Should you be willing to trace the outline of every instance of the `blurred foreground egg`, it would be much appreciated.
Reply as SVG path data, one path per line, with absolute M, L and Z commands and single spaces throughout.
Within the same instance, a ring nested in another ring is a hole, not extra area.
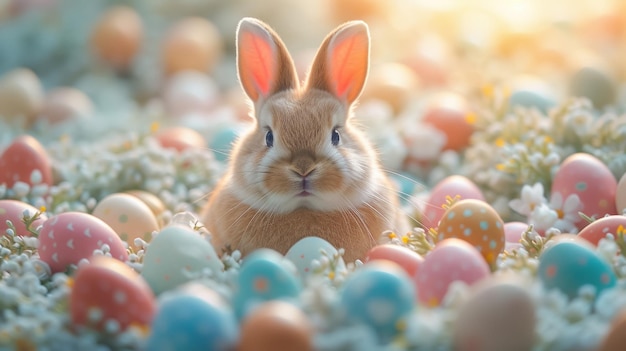
M 61 88 L 57 88 L 48 93 L 43 104 L 40 114 L 40 118 L 47 121 L 51 124 L 62 122 L 76 118 L 89 117 L 93 110 L 93 106 L 91 101 L 88 96 L 78 89 L 67 87 L 63 87 Z
M 53 184 L 52 169 L 51 163 L 47 152 L 37 139 L 29 135 L 24 135 L 15 139 L 0 155 L 0 184 L 5 184 L 9 188 L 13 187 L 16 182 L 23 182 L 32 186 L 38 183 L 50 186 Z M 33 172 L 38 172 L 37 181 L 33 180 Z
M 205 138 L 200 133 L 190 128 L 178 126 L 174 127 L 170 127 L 157 132 L 156 138 L 160 145 L 165 148 L 172 148 L 179 152 L 189 149 L 203 149 L 207 148 Z
M 0 118 L 4 118 L 16 122 L 15 124 L 23 127 L 28 125 L 40 110 L 43 103 L 44 94 L 41 82 L 35 73 L 28 69 L 22 68 L 10 71 L 0 78 Z
M 196 70 L 202 72 L 211 72 L 217 63 L 222 53 L 222 39 L 218 30 L 213 24 L 204 18 L 196 17 L 190 17 L 182 20 L 169 29 L 165 36 L 162 51 L 162 61 L 164 69 L 167 74 L 172 74 L 187 70 Z
M 11 221 L 16 230 L 15 235 L 29 236 L 31 235 L 22 219 L 26 211 L 31 218 L 38 210 L 29 204 L 20 201 L 8 199 L 0 200 L 0 237 L 6 234 L 6 229 L 8 229 L 7 221 Z M 47 214 L 42 213 L 37 220 L 31 224 L 31 229 L 35 229 L 43 223 L 47 218 Z
M 141 19 L 134 9 L 126 6 L 114 6 L 105 12 L 93 28 L 91 40 L 91 44 L 98 56 L 116 69 L 125 69 L 130 66 L 140 47 L 143 36 L 143 25 Z
M 301 278 L 307 278 L 313 271 L 311 264 L 313 260 L 319 260 L 324 256 L 321 251 L 325 251 L 326 257 L 331 258 L 339 253 L 337 249 L 327 241 L 318 237 L 310 236 L 312 237 L 305 237 L 297 242 L 289 249 L 285 255 L 285 258 L 289 259 L 295 265 Z M 337 266 L 334 270 L 339 271 L 345 271 L 346 269 L 345 264 L 342 258 L 339 258 Z M 325 272 L 327 275 L 329 272 Z
M 469 145 L 471 137 L 474 131 L 474 118 L 466 100 L 462 96 L 451 93 L 441 93 L 432 100 L 426 109 L 422 118 L 424 123 L 428 123 L 444 133 L 447 138 L 444 150 L 449 150 L 460 151 Z
M 436 228 L 444 213 L 446 211 L 443 206 L 446 204 L 448 199 L 453 199 L 458 196 L 458 200 L 467 199 L 475 199 L 485 201 L 484 197 L 480 189 L 469 179 L 460 175 L 453 175 L 445 178 L 437 183 L 431 191 L 426 203 L 421 221 L 425 229 Z

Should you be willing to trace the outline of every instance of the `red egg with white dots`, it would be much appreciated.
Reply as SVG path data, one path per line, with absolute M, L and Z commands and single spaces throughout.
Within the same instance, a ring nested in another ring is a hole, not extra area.
M 591 223 L 585 227 L 579 232 L 578 237 L 585 239 L 596 246 L 601 239 L 605 238 L 607 234 L 613 234 L 614 238 L 619 234 L 626 235 L 626 216 L 620 215 L 613 215 L 611 216 L 603 217 Z
M 105 328 L 107 323 L 116 322 L 122 331 L 130 326 L 147 327 L 151 322 L 156 310 L 155 297 L 146 281 L 136 272 L 124 263 L 115 259 L 104 256 L 92 256 L 88 264 L 82 265 L 77 269 L 69 299 L 71 320 L 74 325 L 89 326 L 101 330 Z
M 0 236 L 5 235 L 8 228 L 7 220 L 10 220 L 16 230 L 16 235 L 26 236 L 30 236 L 31 234 L 26 227 L 23 218 L 25 211 L 32 217 L 39 211 L 34 207 L 29 204 L 20 201 L 8 199 L 0 200 Z M 46 213 L 41 213 L 38 219 L 31 224 L 31 229 L 35 229 L 43 223 L 47 218 Z
M 461 175 L 453 175 L 445 178 L 438 182 L 432 190 L 424 207 L 423 214 L 421 222 L 425 229 L 436 228 L 441 218 L 446 210 L 443 206 L 447 203 L 447 199 L 453 199 L 458 197 L 458 200 L 467 199 L 475 199 L 485 201 L 484 197 L 481 191 L 476 184 L 466 177 Z
M 39 237 L 39 254 L 41 259 L 49 265 L 53 273 L 65 271 L 69 265 L 78 264 L 80 260 L 88 258 L 93 255 L 94 250 L 102 249 L 104 244 L 109 245 L 111 257 L 123 261 L 129 258 L 124 244 L 116 232 L 108 225 L 98 218 L 89 214 L 78 212 L 66 212 L 52 217 L 44 222 Z
M 42 145 L 34 137 L 27 135 L 23 135 L 14 140 L 3 152 L 0 156 L 0 184 L 5 184 L 9 188 L 13 187 L 16 182 L 23 182 L 33 186 L 32 176 L 35 171 L 40 172 L 40 183 L 49 185 L 53 184 L 52 170 L 48 154 Z

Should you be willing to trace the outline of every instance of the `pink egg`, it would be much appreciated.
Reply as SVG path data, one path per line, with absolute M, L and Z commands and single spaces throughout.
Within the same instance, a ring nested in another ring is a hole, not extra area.
M 156 137 L 158 142 L 165 148 L 172 148 L 180 152 L 186 149 L 195 148 L 207 148 L 206 141 L 200 133 L 192 129 L 184 127 L 170 127 L 157 133 Z
M 520 248 L 522 246 L 520 242 L 522 238 L 522 234 L 527 230 L 529 225 L 525 223 L 521 222 L 509 222 L 504 224 L 504 232 L 506 241 L 505 242 L 505 250 L 509 250 L 516 249 Z
M 420 266 L 424 260 L 420 255 L 408 248 L 403 246 L 392 244 L 382 244 L 374 247 L 369 251 L 366 258 L 366 262 L 378 260 L 386 260 L 394 262 L 404 269 L 405 272 L 411 277 L 416 277 L 418 271 Z
M 44 222 L 39 237 L 39 254 L 41 259 L 49 265 L 53 273 L 65 271 L 68 265 L 77 264 L 81 259 L 91 257 L 94 250 L 101 249 L 105 243 L 109 246 L 112 257 L 125 262 L 128 258 L 127 252 L 121 239 L 111 227 L 98 218 L 89 214 L 77 212 L 67 212 L 52 217 Z
M 208 74 L 196 71 L 182 71 L 168 78 L 162 94 L 163 101 L 168 113 L 173 117 L 181 117 L 186 114 L 207 112 L 217 105 L 220 95 L 219 89 L 214 81 Z
M 156 310 L 155 298 L 148 284 L 140 275 L 124 263 L 112 258 L 104 256 L 94 256 L 89 259 L 91 263 L 80 266 L 76 272 L 69 300 L 71 318 L 73 325 L 88 326 L 103 329 L 108 321 L 114 321 L 118 323 L 120 330 L 124 330 L 130 326 L 148 327 Z
M 618 214 L 623 213 L 624 210 L 626 210 L 626 172 L 620 179 L 620 180 L 617 187 L 616 194 L 616 209 L 618 213 Z
M 84 93 L 78 89 L 67 87 L 61 87 L 53 90 L 48 93 L 42 107 L 40 114 L 40 118 L 44 119 L 53 124 L 73 119 L 88 117 L 93 112 L 93 106 L 89 97 Z
M 458 151 L 463 149 L 469 145 L 471 136 L 474 131 L 474 118 L 466 100 L 462 96 L 450 93 L 442 93 L 436 96 L 427 108 L 423 117 L 423 122 L 431 125 L 443 132 L 447 138 L 446 144 L 443 146 L 444 150 L 453 150 Z
M 53 185 L 52 170 L 48 154 L 41 144 L 34 138 L 28 135 L 23 135 L 14 140 L 4 151 L 0 156 L 0 184 L 6 184 L 10 189 L 18 181 L 33 185 L 31 178 L 34 171 L 39 171 L 41 175 L 41 184 Z
M 626 216 L 620 215 L 613 215 L 611 216 L 603 217 L 591 223 L 585 227 L 579 232 L 578 237 L 584 238 L 592 244 L 597 245 L 601 239 L 605 238 L 607 234 L 611 233 L 616 237 L 618 233 L 626 234 Z
M 578 196 L 583 206 L 582 212 L 591 217 L 600 218 L 607 214 L 612 215 L 617 213 L 615 205 L 615 199 L 617 188 L 617 181 L 606 165 L 592 155 L 581 153 L 577 153 L 572 155 L 565 159 L 556 173 L 553 180 L 552 190 L 552 194 L 560 193 L 564 200 L 574 193 Z M 588 223 L 581 218 L 575 223 L 580 231 Z
M 22 220 L 24 211 L 28 211 L 29 215 L 32 216 L 39 210 L 29 204 L 20 201 L 7 199 L 3 200 L 0 200 L 0 236 L 5 234 L 8 227 L 6 223 L 7 219 L 11 221 L 16 230 L 16 235 L 30 236 L 30 233 Z M 42 213 L 38 219 L 32 223 L 31 228 L 34 229 L 41 225 L 47 218 L 46 214 Z
M 480 253 L 470 244 L 463 240 L 454 238 L 450 238 L 439 242 L 431 252 L 426 255 L 417 275 L 418 296 L 421 303 L 427 306 L 434 307 L 440 305 L 448 291 L 451 284 L 456 281 L 463 281 L 468 285 L 472 285 L 477 282 L 490 275 L 490 270 L 487 263 Z
M 445 178 L 438 183 L 432 190 L 425 206 L 422 220 L 422 224 L 425 229 L 436 228 L 445 211 L 443 207 L 448 197 L 453 198 L 458 195 L 460 199 L 476 199 L 484 201 L 484 197 L 481 191 L 472 181 L 465 177 L 460 175 L 453 175 Z

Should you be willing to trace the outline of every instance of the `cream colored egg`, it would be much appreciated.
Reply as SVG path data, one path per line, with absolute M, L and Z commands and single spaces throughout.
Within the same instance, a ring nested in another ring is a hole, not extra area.
M 106 197 L 99 202 L 94 209 L 93 215 L 99 218 L 108 224 L 119 236 L 131 246 L 136 248 L 134 242 L 134 238 L 140 238 L 146 241 L 150 241 L 152 232 L 158 230 L 159 226 L 156 217 L 148 205 L 135 196 L 123 193 L 115 193 Z
M 182 20 L 169 29 L 164 39 L 162 57 L 164 69 L 167 74 L 171 74 L 187 70 L 195 70 L 203 72 L 211 72 L 217 63 L 222 53 L 222 39 L 220 33 L 214 24 L 203 18 L 199 17 L 191 17 Z
M 149 207 L 156 218 L 159 226 L 159 228 L 163 227 L 165 221 L 163 217 L 167 209 L 165 205 L 161 199 L 155 195 L 149 192 L 142 190 L 130 190 L 125 192 L 136 197 L 146 204 Z
M 76 118 L 89 117 L 93 110 L 93 106 L 89 97 L 84 93 L 77 89 L 69 87 L 61 87 L 50 91 L 47 95 L 40 113 L 40 118 L 46 120 L 52 124 L 57 123 Z
M 42 105 L 44 95 L 42 85 L 39 79 L 35 73 L 28 69 L 22 68 L 8 72 L 0 80 L 0 116 L 17 122 L 17 124 L 23 126 L 28 125 L 39 111 Z

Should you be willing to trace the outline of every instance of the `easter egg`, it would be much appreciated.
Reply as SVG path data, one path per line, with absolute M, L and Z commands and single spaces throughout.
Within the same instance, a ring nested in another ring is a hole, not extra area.
M 609 72 L 607 72 L 601 68 L 592 66 L 584 66 L 574 73 L 570 81 L 570 95 L 577 97 L 585 97 L 589 99 L 597 109 L 601 109 L 613 103 L 617 97 L 617 87 L 616 83 Z
M 422 117 L 424 123 L 430 124 L 444 133 L 447 138 L 446 143 L 443 148 L 445 150 L 453 150 L 458 151 L 463 149 L 469 145 L 470 138 L 474 131 L 473 120 L 473 116 L 465 99 L 458 95 L 450 93 L 441 93 L 432 100 L 427 107 Z
M 69 306 L 72 323 L 76 325 L 95 327 L 102 330 L 108 321 L 116 321 L 122 331 L 131 326 L 146 327 L 150 325 L 156 309 L 156 304 L 154 296 L 148 285 L 142 277 L 131 268 L 121 261 L 105 256 L 92 256 L 88 264 L 82 265 L 78 268 L 74 276 L 74 281 L 69 298 Z
M 425 205 L 421 222 L 425 229 L 436 228 L 445 211 L 444 206 L 448 199 L 453 199 L 458 196 L 459 200 L 464 199 L 475 199 L 484 201 L 484 197 L 481 191 L 472 181 L 465 177 L 460 175 L 451 175 L 438 182 L 431 191 Z
M 397 334 L 401 325 L 415 308 L 415 288 L 410 278 L 401 267 L 389 261 L 370 261 L 355 271 L 347 278 L 340 293 L 341 305 L 349 319 L 369 326 L 383 338 L 391 337 Z
M 162 49 L 162 61 L 164 69 L 167 74 L 171 74 L 187 70 L 196 70 L 202 72 L 211 72 L 221 56 L 222 46 L 221 37 L 216 27 L 210 22 L 203 18 L 197 17 L 190 17 L 182 20 L 169 29 L 165 36 Z
M 216 83 L 206 73 L 195 71 L 182 71 L 176 73 L 169 77 L 162 93 L 163 101 L 168 112 L 173 117 L 180 117 L 188 113 L 201 112 L 206 112 L 215 107 L 219 98 L 219 90 Z
M 241 326 L 241 336 L 237 350 L 240 351 L 290 351 L 294 350 L 311 351 L 315 350 L 313 336 L 313 327 L 307 316 L 297 307 L 290 303 L 279 300 L 266 302 L 254 309 L 243 320 Z
M 89 97 L 84 93 L 78 89 L 67 87 L 63 87 L 54 89 L 47 94 L 40 112 L 39 118 L 45 120 L 51 124 L 59 123 L 77 118 L 89 117 L 93 110 L 93 105 Z
M 229 157 L 232 146 L 239 134 L 238 129 L 224 127 L 218 129 L 213 135 L 209 143 L 209 147 L 213 152 L 216 159 L 223 162 L 227 161 Z
M 623 213 L 626 209 L 626 172 L 620 179 L 620 180 L 617 187 L 616 194 L 616 209 L 618 213 L 619 214 Z
M 109 245 L 111 257 L 124 262 L 129 258 L 123 242 L 111 227 L 97 217 L 82 212 L 66 212 L 54 216 L 43 222 L 39 237 L 40 242 L 38 252 L 41 259 L 49 265 L 53 273 L 65 271 L 69 265 L 76 264 L 83 259 L 89 258 L 95 250 L 100 250 L 104 244 Z
M 126 6 L 114 6 L 105 12 L 95 25 L 92 32 L 91 41 L 92 46 L 98 56 L 116 69 L 124 69 L 129 67 L 140 48 L 143 35 L 143 25 L 141 19 L 134 9 Z
M 37 183 L 51 185 L 53 184 L 52 169 L 48 154 L 42 145 L 34 138 L 28 135 L 24 135 L 17 138 L 4 150 L 0 156 L 0 184 L 5 184 L 10 189 L 17 181 L 33 185 Z M 33 172 L 38 172 L 39 182 L 34 181 L 33 176 Z
M 8 229 L 7 221 L 11 221 L 16 230 L 15 235 L 30 236 L 32 235 L 28 230 L 23 220 L 24 213 L 27 213 L 31 217 L 35 215 L 39 211 L 34 207 L 29 204 L 15 200 L 5 199 L 0 201 L 0 237 L 6 234 L 6 229 Z M 45 213 L 41 213 L 38 219 L 32 222 L 30 226 L 31 229 L 35 229 L 41 225 L 47 219 L 47 215 Z
M 336 255 L 339 255 L 337 249 L 327 241 L 321 238 L 310 236 L 301 239 L 290 248 L 285 255 L 285 258 L 289 259 L 296 267 L 300 276 L 304 278 L 313 272 L 311 265 L 313 260 L 319 260 L 324 256 L 331 258 Z M 346 267 L 342 258 L 339 258 L 334 272 L 341 271 L 346 271 Z M 325 272 L 326 276 L 330 273 L 329 269 Z M 325 255 L 321 254 L 324 250 Z
M 296 298 L 300 292 L 301 288 L 300 282 L 296 279 L 295 275 L 288 267 L 285 263 L 289 261 L 276 251 L 269 249 L 259 249 L 254 251 L 245 258 L 241 266 L 237 280 L 238 286 L 234 297 L 233 304 L 237 317 L 240 318 L 246 315 L 255 307 L 260 303 L 272 300 L 286 299 L 287 300 Z
M 441 240 L 448 238 L 459 238 L 473 245 L 483 256 L 490 265 L 494 265 L 498 256 L 504 249 L 505 244 L 504 223 L 498 214 L 490 205 L 483 201 L 472 199 L 466 199 L 454 203 L 444 214 L 439 223 L 438 230 L 438 239 Z
M 156 218 L 150 208 L 138 198 L 129 194 L 120 193 L 116 193 L 107 196 L 100 201 L 93 210 L 92 214 L 101 219 L 111 227 L 120 237 L 120 238 L 131 246 L 134 246 L 134 238 L 140 238 L 147 242 L 151 240 L 152 236 L 152 232 L 157 231 L 159 228 Z
M 529 225 L 525 223 L 521 222 L 508 222 L 504 224 L 505 244 L 505 250 L 510 250 L 522 248 L 522 244 L 520 242 L 522 238 L 522 234 L 528 230 Z
M 366 262 L 369 262 L 379 260 L 386 260 L 391 261 L 399 265 L 411 278 L 415 278 L 420 266 L 423 262 L 423 258 L 419 254 L 408 248 L 400 245 L 390 244 L 382 244 L 374 247 L 367 253 Z
M 489 266 L 478 250 L 473 246 L 464 240 L 453 238 L 449 238 L 439 242 L 435 246 L 424 258 L 417 275 L 417 286 L 419 301 L 423 304 L 431 307 L 438 306 L 443 300 L 451 284 L 456 281 L 461 281 L 470 286 L 490 275 L 490 270 Z
M 178 225 L 171 225 L 161 230 L 152 240 L 144 256 L 142 274 L 156 295 L 181 285 L 193 279 L 192 274 L 208 269 L 214 274 L 222 272 L 224 267 L 215 250 L 206 237 L 194 231 L 190 228 Z
M 155 351 L 166 351 L 177 350 L 200 351 L 210 350 L 219 351 L 230 351 L 234 349 L 239 335 L 238 326 L 232 311 L 218 294 L 209 288 L 196 283 L 188 283 L 175 290 L 169 291 L 159 297 L 157 312 L 151 325 L 151 332 L 146 342 L 146 350 Z
M 624 310 L 614 318 L 609 327 L 608 331 L 601 342 L 597 351 L 621 351 L 624 349 L 624 345 L 626 345 L 626 312 Z
M 616 277 L 611 266 L 597 255 L 594 251 L 587 247 L 578 243 L 571 241 L 561 241 L 544 250 L 539 259 L 538 275 L 544 285 L 548 289 L 558 289 L 566 295 L 572 298 L 576 297 L 581 287 L 586 285 L 590 285 L 596 288 L 597 296 L 605 289 L 615 286 L 616 282 Z
M 175 149 L 176 151 L 181 152 L 187 149 L 206 149 L 206 142 L 203 136 L 198 132 L 189 128 L 176 126 L 178 127 L 170 127 L 158 132 L 156 135 L 156 139 L 162 147 Z
M 453 323 L 453 337 L 454 350 L 463 351 L 471 351 L 475 350 L 488 351 L 515 350 L 531 350 L 534 342 L 536 319 L 533 299 L 528 290 L 518 283 L 501 279 L 487 279 L 474 286 L 468 298 L 463 302 Z
M 620 233 L 626 235 L 626 216 L 622 215 L 613 215 L 601 218 L 589 224 L 579 232 L 578 236 L 585 239 L 596 246 L 601 239 L 605 238 L 607 234 L 611 233 L 615 238 Z
M 400 63 L 386 63 L 379 65 L 374 65 L 371 70 L 368 83 L 365 87 L 361 99 L 364 101 L 372 99 L 382 100 L 389 104 L 395 113 L 402 111 L 410 100 L 411 97 L 419 86 L 419 79 L 414 71 L 405 65 Z
M 158 223 L 159 228 L 163 226 L 164 222 L 163 215 L 167 209 L 165 205 L 162 200 L 155 195 L 146 191 L 142 190 L 130 190 L 125 192 L 136 197 L 146 204 L 150 209 L 156 218 Z
M 41 82 L 37 76 L 29 69 L 21 68 L 7 72 L 0 80 L 0 118 L 5 118 L 17 122 L 16 124 L 20 126 L 27 126 L 39 111 L 43 102 L 44 94 Z
M 530 76 L 523 76 L 521 77 L 517 77 L 512 83 L 512 92 L 509 98 L 509 103 L 511 107 L 535 108 L 544 113 L 547 113 L 552 107 L 556 106 L 556 100 L 553 93 L 547 83 L 539 78 Z
M 592 155 L 584 153 L 576 153 L 566 158 L 559 167 L 553 179 L 551 194 L 559 193 L 563 199 L 567 199 L 571 195 L 577 195 L 583 207 L 582 212 L 591 217 L 598 218 L 602 217 L 607 214 L 611 215 L 617 213 L 615 206 L 615 197 L 617 189 L 617 182 L 613 175 L 606 165 Z M 581 230 L 588 223 L 580 217 L 574 224 Z

